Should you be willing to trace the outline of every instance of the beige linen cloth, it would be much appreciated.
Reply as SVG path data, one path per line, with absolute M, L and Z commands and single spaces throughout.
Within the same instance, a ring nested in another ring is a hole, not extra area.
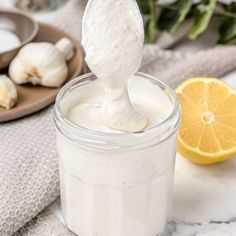
M 0 236 L 18 235 L 25 236 L 66 236 L 72 235 L 46 207 L 59 196 L 59 186 L 57 156 L 55 146 L 55 132 L 53 124 L 53 105 L 33 115 L 11 122 L 0 124 Z M 202 76 L 219 77 L 236 68 L 236 46 L 219 47 L 214 45 L 217 37 L 214 27 L 218 23 L 214 23 L 208 32 L 201 36 L 197 42 L 190 42 L 186 40 L 186 30 L 189 24 L 188 23 L 176 34 L 178 35 L 174 38 L 167 34 L 162 34 L 159 39 L 157 45 L 146 45 L 144 49 L 144 53 L 142 65 L 140 70 L 160 78 L 169 84 L 174 87 L 182 81 L 190 77 L 197 76 Z M 86 4 L 86 0 L 72 0 L 65 6 L 59 10 L 52 24 L 70 33 L 79 41 L 81 38 L 81 20 Z

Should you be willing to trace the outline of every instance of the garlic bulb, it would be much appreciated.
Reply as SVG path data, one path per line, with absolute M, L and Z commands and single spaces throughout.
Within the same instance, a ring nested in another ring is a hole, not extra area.
M 71 59 L 74 54 L 74 48 L 72 43 L 68 38 L 63 38 L 54 45 L 50 43 L 46 42 L 34 43 L 30 43 L 22 48 L 19 52 L 17 56 L 14 58 L 9 67 L 9 74 L 11 78 L 15 83 L 20 84 L 31 83 L 34 85 L 40 85 L 48 87 L 58 87 L 62 85 L 66 79 L 68 72 L 68 67 L 65 61 Z
M 12 81 L 6 76 L 4 75 L 0 75 L 0 106 L 4 107 L 8 109 L 12 108 L 17 102 L 17 91 L 16 87 Z

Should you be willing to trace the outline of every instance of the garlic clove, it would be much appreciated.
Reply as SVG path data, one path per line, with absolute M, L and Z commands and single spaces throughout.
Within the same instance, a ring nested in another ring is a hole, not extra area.
M 74 56 L 75 52 L 74 46 L 72 42 L 67 38 L 63 37 L 65 38 L 60 39 L 55 45 L 56 48 L 63 54 L 66 61 L 68 61 Z
M 17 102 L 17 91 L 16 87 L 12 81 L 6 76 L 4 75 L 0 75 L 0 106 L 4 107 L 7 109 L 9 109 L 13 107 Z
M 67 78 L 68 71 L 68 67 L 63 64 L 62 65 L 57 67 L 57 68 L 52 71 L 47 71 L 49 72 L 45 73 L 41 81 L 41 85 L 43 86 L 50 87 L 59 87 L 64 83 L 66 76 Z M 57 78 L 53 79 L 51 79 L 55 77 Z
M 73 49 L 70 44 L 74 45 L 66 41 L 70 39 L 62 39 L 61 44 L 59 40 L 59 46 L 60 50 L 54 45 L 50 43 L 46 42 L 35 43 L 31 43 L 27 45 L 20 50 L 18 54 L 12 61 L 9 67 L 9 74 L 12 79 L 15 83 L 20 84 L 30 83 L 34 85 L 40 85 L 48 87 L 58 87 L 62 85 L 65 81 L 67 77 L 68 73 L 68 67 L 65 60 L 64 55 L 68 58 L 72 56 Z
M 41 74 L 38 67 L 39 61 L 42 61 L 41 55 L 43 54 L 42 47 L 36 43 L 30 43 L 23 47 L 12 61 L 10 64 L 9 69 L 9 75 L 13 81 L 17 84 L 20 84 L 31 83 L 34 85 L 40 84 L 41 82 Z M 36 52 L 41 49 L 41 54 Z M 38 48 L 36 51 L 36 46 Z M 37 59 L 37 54 L 38 54 L 38 58 Z

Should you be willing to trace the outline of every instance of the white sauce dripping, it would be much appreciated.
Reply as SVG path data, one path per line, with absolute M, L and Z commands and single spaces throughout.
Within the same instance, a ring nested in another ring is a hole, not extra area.
M 133 0 L 90 0 L 86 8 L 83 20 L 82 35 L 82 41 L 86 54 L 85 60 L 92 71 L 98 78 L 104 87 L 105 93 L 105 99 L 99 113 L 100 118 L 103 125 L 116 130 L 120 130 L 126 132 L 135 132 L 143 130 L 147 124 L 147 120 L 145 116 L 137 112 L 131 104 L 127 88 L 127 83 L 130 77 L 136 73 L 139 69 L 142 57 L 144 38 L 143 21 L 137 3 Z

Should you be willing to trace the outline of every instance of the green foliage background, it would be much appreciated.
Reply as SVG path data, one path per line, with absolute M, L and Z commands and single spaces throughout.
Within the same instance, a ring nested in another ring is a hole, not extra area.
M 147 18 L 145 29 L 145 43 L 155 43 L 158 36 L 158 32 L 159 30 L 171 32 L 169 33 L 174 34 L 176 31 L 187 18 L 193 18 L 193 22 L 190 30 L 188 36 L 190 40 L 194 40 L 206 30 L 212 18 L 216 14 L 221 16 L 220 22 L 218 43 L 223 44 L 236 44 L 236 2 L 232 2 L 232 3 L 228 5 L 217 2 L 217 0 L 202 0 L 195 4 L 192 3 L 192 0 L 178 0 L 171 4 L 165 5 L 158 5 L 158 0 L 137 0 L 141 11 Z M 160 10 L 160 14 L 158 14 L 158 10 Z

